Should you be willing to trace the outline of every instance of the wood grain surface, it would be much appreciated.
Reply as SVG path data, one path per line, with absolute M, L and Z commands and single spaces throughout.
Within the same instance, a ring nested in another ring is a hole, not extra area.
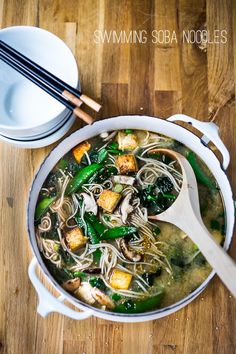
M 236 59 L 236 1 L 222 0 L 69 0 L 0 0 L 0 28 L 15 25 L 29 25 L 38 26 L 52 31 L 67 43 L 77 58 L 82 86 L 89 95 L 102 101 L 103 109 L 98 118 L 129 113 L 154 115 L 165 118 L 174 113 L 184 113 L 205 121 L 212 119 L 220 126 L 220 133 L 231 154 L 231 162 L 227 174 L 236 192 L 236 128 L 235 105 Z M 93 318 L 77 322 L 56 314 L 44 319 L 36 314 L 37 301 L 36 294 L 28 278 L 27 269 L 32 256 L 26 231 L 25 214 L 29 189 L 34 175 L 43 159 L 53 146 L 36 150 L 22 150 L 1 142 L 0 147 L 1 173 L 0 178 L 1 223 L 0 228 L 0 353 L 15 354 L 68 354 L 72 353 L 87 354 L 97 353 L 130 354 L 156 353 L 175 354 L 236 354 L 236 302 L 216 277 L 198 298 L 182 310 L 166 318 L 139 324 L 120 324 Z M 94 43 L 94 30 L 145 30 L 149 35 L 153 29 L 166 29 L 177 32 L 178 43 L 153 44 L 149 41 L 145 44 L 132 43 L 126 44 Z M 197 45 L 182 42 L 182 30 L 201 29 L 227 29 L 227 44 L 208 44 L 205 49 Z M 229 252 L 236 260 L 236 242 L 235 238 Z M 81 126 L 77 123 L 73 130 Z

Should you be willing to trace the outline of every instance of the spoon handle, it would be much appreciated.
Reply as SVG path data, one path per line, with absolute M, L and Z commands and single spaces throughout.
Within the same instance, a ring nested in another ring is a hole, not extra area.
M 236 264 L 234 261 L 218 243 L 214 239 L 205 226 L 202 222 L 195 217 L 188 220 L 188 222 L 180 223 L 183 225 L 177 225 L 185 232 L 186 232 L 193 241 L 198 247 L 209 263 L 235 298 L 236 298 Z

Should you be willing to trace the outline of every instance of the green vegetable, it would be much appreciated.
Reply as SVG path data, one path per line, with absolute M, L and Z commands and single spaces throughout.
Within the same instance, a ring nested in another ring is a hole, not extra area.
M 67 160 L 63 158 L 59 161 L 58 167 L 60 167 L 58 168 L 64 171 L 68 166 L 68 160 Z
M 120 227 L 116 227 L 106 230 L 102 236 L 102 239 L 105 240 L 118 238 L 126 236 L 134 233 L 137 232 L 137 228 L 136 227 L 124 226 L 118 226 Z
M 60 284 L 64 283 L 64 282 L 74 278 L 73 273 L 72 273 L 65 268 L 64 269 L 60 268 L 59 268 L 53 263 L 50 260 L 46 259 L 44 260 L 45 264 L 50 273 L 58 282 Z
M 104 166 L 103 168 L 94 173 L 94 174 L 88 181 L 88 183 L 102 183 L 106 180 L 111 177 L 111 175 L 117 174 L 118 170 L 115 166 L 107 166 L 109 167 Z
M 161 233 L 161 229 L 157 226 L 156 226 L 153 231 L 154 231 L 155 234 L 158 235 Z
M 149 153 L 148 151 L 148 157 L 156 159 L 158 158 L 158 160 L 161 156 L 161 154 L 156 152 L 157 153 L 152 152 L 154 153 Z
M 35 219 L 36 221 L 39 220 L 48 209 L 51 204 L 55 201 L 56 197 L 46 197 L 38 203 L 35 212 Z
M 94 261 L 98 264 L 100 260 L 101 256 L 101 251 L 98 249 L 96 249 L 93 253 L 93 257 Z
M 195 252 L 199 250 L 198 246 L 195 244 L 193 244 L 193 251 Z
M 89 282 L 92 287 L 95 287 L 103 291 L 107 290 L 106 289 L 106 287 L 102 279 L 101 279 L 97 277 L 94 277 L 90 278 Z
M 92 164 L 85 167 L 76 173 L 76 174 L 69 183 L 64 194 L 69 195 L 75 192 L 91 177 L 94 173 L 102 168 L 102 165 L 100 164 Z
M 124 132 L 126 135 L 131 134 L 133 134 L 133 130 L 131 129 L 125 129 Z
M 221 229 L 221 228 L 220 224 L 218 220 L 211 220 L 210 222 L 210 226 L 212 230 L 216 230 L 220 231 Z
M 97 161 L 99 164 L 105 161 L 106 158 L 108 154 L 105 148 L 101 149 L 98 153 L 98 156 Z
M 173 276 L 175 280 L 176 280 L 180 279 L 183 275 L 183 271 L 189 262 L 185 255 L 182 242 L 180 240 L 170 244 L 167 253 L 168 251 L 168 255 L 167 256 L 169 261 L 173 267 Z
M 104 162 L 108 154 L 105 148 L 103 148 L 99 151 L 96 151 L 94 150 L 90 152 L 89 156 L 92 163 L 99 163 L 99 164 Z
M 116 149 L 107 149 L 107 152 L 113 155 L 120 155 L 124 153 L 120 150 Z
M 88 220 L 90 224 L 92 224 L 93 227 L 100 237 L 107 229 L 94 214 L 90 213 L 86 213 L 86 217 L 85 215 L 86 220 Z
M 159 306 L 165 292 L 161 291 L 158 294 L 152 297 L 142 300 L 136 301 L 128 300 L 123 303 L 116 306 L 113 311 L 115 312 L 122 313 L 131 313 L 129 314 L 140 313 L 150 311 L 155 309 Z
M 92 218 L 92 214 L 86 213 L 85 217 L 85 221 L 86 225 L 85 225 L 79 214 L 78 213 L 75 217 L 75 219 L 77 223 L 81 228 L 85 229 L 85 226 L 86 226 L 87 231 L 87 236 L 89 237 L 90 241 L 91 244 L 95 244 L 99 243 L 100 239 L 100 238 L 94 226 L 94 223 Z M 98 249 L 93 252 L 93 257 L 96 263 L 97 262 L 98 263 L 100 259 L 101 255 L 101 251 Z M 96 221 L 98 221 L 98 220 L 95 215 Z
M 171 200 L 175 200 L 176 199 L 176 195 L 172 194 L 162 193 L 162 196 L 167 199 Z
M 53 248 L 57 253 L 59 251 L 60 247 L 60 245 L 58 244 L 54 244 Z
M 164 195 L 166 193 L 171 193 L 174 187 L 172 182 L 169 177 L 165 176 L 161 176 L 163 177 L 158 177 L 156 183 L 156 184 L 159 189 L 163 194 Z
M 171 263 L 176 266 L 182 268 L 186 267 L 185 266 L 185 261 L 181 256 L 177 256 L 172 258 L 171 259 Z
M 64 272 L 67 274 L 70 279 L 74 278 L 74 274 L 69 270 L 66 268 L 64 268 Z
M 58 252 L 61 255 L 62 259 L 65 264 L 70 266 L 75 264 L 75 262 L 73 258 L 67 251 L 62 248 L 62 246 L 60 246 Z
M 87 218 L 86 220 L 87 230 L 87 234 L 90 240 L 91 244 L 98 244 L 100 240 L 100 239 L 92 223 L 89 222 Z M 100 259 L 101 255 L 101 251 L 98 249 L 97 248 L 93 254 L 94 260 L 98 263 Z
M 203 171 L 196 158 L 196 156 L 194 152 L 190 151 L 187 156 L 187 158 L 195 174 L 196 178 L 198 182 L 213 190 L 217 189 L 215 184 L 207 174 Z
M 194 261 L 193 261 L 196 265 L 201 266 L 205 265 L 206 264 L 206 260 L 202 254 L 200 252 L 194 259 Z
M 137 229 L 136 227 L 123 226 L 111 228 L 112 229 L 107 229 L 94 214 L 90 213 L 86 213 L 85 215 L 85 219 L 87 226 L 87 232 L 89 237 L 92 244 L 97 244 L 102 239 L 104 240 L 117 238 L 126 236 L 134 233 L 138 230 Z
M 77 271 L 73 273 L 74 278 L 75 277 L 78 277 L 82 279 L 83 280 L 85 280 L 87 277 L 88 276 L 84 273 L 80 271 Z
M 114 188 L 113 189 L 114 192 L 121 193 L 123 189 L 123 188 L 122 184 L 116 184 Z
M 93 225 L 87 220 L 89 219 L 84 220 L 86 221 L 87 230 L 87 234 L 90 240 L 91 244 L 98 244 L 100 240 L 99 236 L 97 234 Z
M 117 301 L 119 301 L 122 297 L 122 296 L 116 293 L 115 293 L 111 296 L 112 300 Z
M 115 149 L 115 150 L 119 149 L 119 144 L 117 142 L 113 142 L 109 144 L 107 148 L 110 149 Z
M 159 267 L 155 273 L 147 273 L 147 272 L 142 274 L 142 278 L 147 282 L 149 286 L 153 286 L 154 284 L 155 278 L 160 276 L 162 272 L 162 269 L 160 268 Z

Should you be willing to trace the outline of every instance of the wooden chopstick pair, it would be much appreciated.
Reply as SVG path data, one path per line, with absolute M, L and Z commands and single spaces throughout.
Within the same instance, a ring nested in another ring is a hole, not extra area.
M 94 110 L 99 111 L 101 107 L 99 104 L 92 99 L 69 85 L 51 73 L 28 58 L 14 49 L 4 42 L 0 40 L 0 59 L 20 73 L 24 76 L 49 94 L 60 102 L 70 110 L 77 116 L 83 120 L 88 124 L 92 124 L 93 118 L 79 107 L 84 103 Z

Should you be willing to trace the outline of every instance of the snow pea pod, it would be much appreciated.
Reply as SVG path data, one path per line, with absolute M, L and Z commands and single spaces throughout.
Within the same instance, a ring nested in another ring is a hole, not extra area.
M 95 230 L 98 234 L 100 237 L 107 229 L 94 214 L 90 213 L 86 213 L 86 218 L 92 225 Z
M 91 244 L 98 244 L 100 241 L 100 239 L 95 229 L 91 223 L 89 222 L 87 218 L 85 218 L 85 220 L 87 228 L 87 234 L 90 240 Z
M 35 212 L 35 219 L 36 221 L 39 220 L 48 209 L 51 204 L 55 201 L 56 197 L 55 196 L 53 197 L 46 197 L 40 201 L 37 205 Z
M 209 176 L 203 171 L 196 158 L 196 156 L 194 152 L 190 151 L 187 156 L 187 159 L 192 167 L 195 174 L 196 178 L 198 182 L 213 190 L 217 189 L 215 184 Z
M 131 301 L 133 300 L 128 300 L 116 306 L 113 310 L 115 312 L 122 313 L 126 313 L 130 314 L 147 312 L 155 309 L 159 306 L 165 292 L 161 291 L 159 293 L 152 297 L 143 300 Z
M 80 227 L 84 229 L 86 225 L 87 235 L 89 238 L 91 244 L 97 244 L 100 242 L 100 238 L 95 229 L 92 223 L 90 222 L 86 216 L 85 215 L 85 220 L 84 222 L 78 214 L 75 217 L 77 223 Z M 98 249 L 93 253 L 94 259 L 98 264 L 101 256 L 101 251 Z M 86 213 L 87 215 L 89 214 L 87 213 Z
M 134 233 L 137 232 L 137 228 L 136 227 L 126 226 L 118 226 L 120 227 L 116 227 L 106 230 L 101 237 L 104 240 L 113 239 L 123 237 Z
M 85 167 L 76 173 L 76 174 L 69 183 L 66 189 L 65 194 L 65 195 L 69 195 L 75 192 L 92 176 L 96 171 L 100 170 L 103 166 L 101 164 L 97 164 L 95 163 Z
M 96 232 L 96 231 L 91 223 L 86 219 L 85 221 L 87 226 L 87 233 L 91 243 L 94 244 L 98 244 L 100 241 L 100 239 Z M 93 254 L 93 255 L 95 262 L 99 263 L 101 256 L 101 251 L 98 249 L 97 248 Z

